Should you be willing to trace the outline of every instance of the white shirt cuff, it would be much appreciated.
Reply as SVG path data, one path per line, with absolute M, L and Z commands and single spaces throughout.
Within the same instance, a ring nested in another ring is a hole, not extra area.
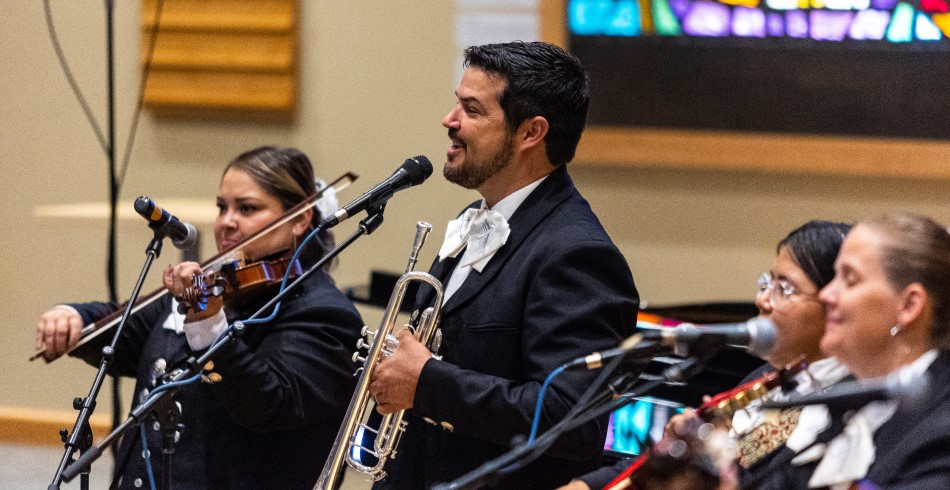
M 188 323 L 184 323 L 183 327 L 189 346 L 195 351 L 204 349 L 210 346 L 227 327 L 227 321 L 223 309 L 215 315 L 205 319 Z

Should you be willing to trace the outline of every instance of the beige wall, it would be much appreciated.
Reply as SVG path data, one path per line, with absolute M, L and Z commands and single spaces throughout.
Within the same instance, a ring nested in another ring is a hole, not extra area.
M 342 196 L 344 202 L 385 177 L 407 157 L 423 153 L 439 164 L 449 143 L 439 122 L 452 103 L 456 63 L 453 2 L 403 1 L 387 2 L 302 0 L 302 100 L 299 120 L 286 125 L 179 122 L 143 116 L 123 193 L 125 201 L 146 193 L 158 201 L 174 197 L 212 198 L 222 165 L 239 151 L 266 143 L 298 146 L 312 156 L 319 174 L 329 177 L 350 169 L 362 178 Z M 0 405 L 69 410 L 71 397 L 85 395 L 94 372 L 73 359 L 47 364 L 25 361 L 32 352 L 35 317 L 56 301 L 104 299 L 105 222 L 33 218 L 34 206 L 104 200 L 107 183 L 105 159 L 57 64 L 46 32 L 41 2 L 11 2 L 0 19 L 0 119 L 0 141 L 3 191 L 0 195 L 0 272 L 3 276 L 0 306 Z M 586 166 L 579 162 L 571 166 L 576 181 L 627 258 L 643 298 L 654 304 L 689 301 L 749 299 L 757 273 L 769 267 L 775 242 L 800 223 L 814 217 L 851 220 L 890 209 L 916 210 L 950 223 L 950 212 L 944 204 L 948 182 L 602 166 Z M 423 186 L 398 195 L 390 204 L 383 227 L 348 250 L 336 275 L 340 286 L 366 283 L 371 269 L 402 270 L 416 220 L 435 223 L 435 243 L 427 246 L 424 263 L 434 255 L 446 221 L 476 195 L 445 184 L 438 173 Z M 104 121 L 104 46 L 102 2 L 51 1 L 68 59 L 99 120 Z M 117 1 L 116 26 L 120 150 L 124 147 L 137 85 L 137 3 Z M 130 221 L 119 225 L 119 295 L 129 295 L 151 234 L 142 222 Z M 174 261 L 178 253 L 167 245 L 158 266 Z M 158 274 L 152 271 L 147 290 L 158 286 Z M 352 232 L 355 222 L 339 226 L 340 235 Z M 107 412 L 108 400 L 102 395 L 100 413 Z

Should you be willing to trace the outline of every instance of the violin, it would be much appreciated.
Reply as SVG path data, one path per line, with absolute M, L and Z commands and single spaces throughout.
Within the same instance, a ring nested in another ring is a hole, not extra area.
M 202 270 L 219 270 L 226 262 L 232 262 L 240 251 L 252 243 L 296 217 L 314 206 L 328 188 L 339 191 L 347 187 L 359 177 L 355 174 L 347 172 L 285 212 L 282 216 L 227 250 L 223 251 L 201 264 Z M 80 339 L 75 345 L 67 350 L 64 354 L 68 354 L 119 324 L 127 306 L 127 302 L 121 304 L 113 313 L 83 328 L 80 333 Z M 139 298 L 132 307 L 130 313 L 135 313 L 146 306 L 160 299 L 170 292 L 164 287 Z M 47 357 L 44 350 L 38 350 L 30 358 L 30 362 L 42 357 L 48 363 L 58 359 L 61 355 Z M 261 268 L 261 273 L 265 275 L 267 271 Z M 254 275 L 250 272 L 256 269 L 250 269 L 247 274 Z M 212 281 L 210 290 L 215 287 Z
M 186 289 L 182 295 L 175 298 L 179 303 L 178 312 L 185 315 L 190 310 L 198 312 L 206 310 L 209 297 L 220 297 L 239 301 L 243 298 L 257 295 L 258 293 L 282 282 L 285 274 L 291 279 L 298 277 L 303 273 L 299 260 L 290 265 L 291 250 L 278 254 L 282 257 L 272 260 L 262 260 L 248 264 L 241 253 L 239 258 L 221 263 L 217 269 L 206 273 L 194 274 L 192 286 Z
M 685 430 L 675 438 L 665 438 L 639 457 L 604 488 L 606 490 L 667 488 L 667 484 L 675 480 L 678 488 L 709 489 L 720 485 L 717 462 L 734 460 L 736 455 L 734 449 L 723 441 L 723 436 L 728 437 L 723 427 L 731 427 L 732 416 L 738 411 L 746 408 L 754 401 L 762 398 L 774 388 L 781 387 L 783 391 L 791 391 L 796 385 L 795 376 L 808 367 L 803 357 L 779 371 L 773 371 L 713 397 L 702 404 L 696 410 L 698 417 L 687 422 Z

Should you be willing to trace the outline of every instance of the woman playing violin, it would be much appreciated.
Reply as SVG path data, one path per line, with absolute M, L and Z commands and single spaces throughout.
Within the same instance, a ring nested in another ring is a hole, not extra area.
M 834 277 L 834 261 L 850 225 L 826 221 L 811 221 L 793 231 L 777 245 L 777 254 L 770 270 L 760 276 L 755 301 L 761 315 L 772 321 L 776 330 L 776 344 L 765 357 L 767 364 L 747 377 L 745 381 L 751 381 L 777 372 L 802 361 L 809 363 L 807 372 L 791 373 L 798 393 L 811 393 L 836 382 L 846 375 L 846 370 L 832 358 L 826 358 L 820 352 L 819 343 L 824 331 L 825 308 L 817 299 L 818 291 Z M 796 414 L 785 415 L 779 432 L 765 425 L 765 418 L 757 407 L 758 401 L 736 413 L 732 421 L 732 438 L 737 441 L 742 478 L 748 477 L 765 465 L 782 447 L 791 430 L 796 427 Z M 603 488 L 629 466 L 630 462 L 621 462 L 617 466 L 600 470 L 581 477 L 561 490 L 582 490 Z M 694 412 L 688 412 L 673 418 L 667 427 L 668 437 L 678 437 L 698 418 Z M 677 475 L 672 475 L 654 483 L 655 488 L 673 488 L 671 481 L 684 481 Z M 724 476 L 736 478 L 732 468 L 724 469 Z M 776 387 L 765 396 L 776 396 L 781 388 Z
M 821 290 L 818 298 L 827 306 L 827 325 L 821 344 L 822 350 L 837 357 L 861 383 L 886 381 L 908 383 L 925 376 L 930 377 L 926 394 L 914 402 L 899 406 L 896 401 L 872 402 L 851 413 L 842 432 L 827 445 L 776 470 L 774 477 L 758 488 L 856 488 L 867 488 L 950 489 L 950 312 L 950 237 L 945 228 L 927 218 L 903 213 L 862 221 L 848 234 L 836 263 L 834 280 Z M 803 437 L 804 442 L 812 441 L 825 424 L 816 423 L 817 430 Z
M 363 323 L 351 302 L 340 293 L 324 270 L 310 275 L 297 291 L 283 299 L 277 317 L 266 323 L 247 326 L 244 334 L 218 352 L 205 376 L 217 382 L 188 384 L 174 396 L 181 407 L 181 427 L 172 460 L 171 487 L 176 489 L 233 488 L 312 488 L 332 445 L 354 387 L 350 350 Z M 114 374 L 136 377 L 133 405 L 139 404 L 164 377 L 191 356 L 206 349 L 231 322 L 248 318 L 278 292 L 272 287 L 253 296 L 210 298 L 204 311 L 188 310 L 187 315 L 178 314 L 176 297 L 184 296 L 201 267 L 188 261 L 166 269 L 162 280 L 170 293 L 131 316 L 115 351 Z M 288 209 L 316 192 L 311 164 L 305 154 L 290 148 L 261 147 L 240 155 L 225 168 L 217 199 L 219 213 L 213 226 L 218 251 L 228 250 L 276 219 Z M 119 488 L 149 487 L 148 464 L 156 482 L 161 482 L 162 433 L 151 416 L 141 428 L 124 434 L 114 474 Z M 107 303 L 87 303 L 55 307 L 42 315 L 37 327 L 37 346 L 51 356 L 60 355 L 78 342 L 81 327 L 113 312 L 118 306 Z M 290 255 L 320 221 L 320 212 L 308 210 L 240 250 L 248 262 Z M 305 268 L 323 256 L 333 242 L 329 234 L 321 232 L 320 240 L 311 240 L 300 260 Z M 70 354 L 97 365 L 101 347 L 110 336 L 100 336 L 101 342 L 81 345 Z M 149 451 L 142 451 L 143 434 Z

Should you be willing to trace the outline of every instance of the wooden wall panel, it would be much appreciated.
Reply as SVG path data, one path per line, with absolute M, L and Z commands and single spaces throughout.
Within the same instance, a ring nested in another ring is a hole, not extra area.
M 63 447 L 63 443 L 58 436 L 59 430 L 65 428 L 71 432 L 79 412 L 5 406 L 0 405 L 0 443 L 14 444 L 49 445 Z M 90 420 L 90 425 L 96 443 L 111 431 L 111 423 L 107 414 L 95 413 Z
M 159 28 L 145 90 L 144 107 L 159 116 L 191 118 L 291 120 L 296 114 L 299 81 L 298 64 L 298 0 L 163 0 Z M 144 0 L 141 9 L 141 61 L 144 67 L 156 18 L 155 11 L 158 0 Z

